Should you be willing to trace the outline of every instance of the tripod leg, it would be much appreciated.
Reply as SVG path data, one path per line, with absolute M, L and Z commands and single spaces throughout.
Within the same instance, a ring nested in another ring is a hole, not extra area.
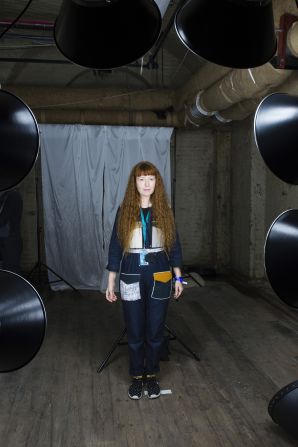
M 97 371 L 99 373 L 104 369 L 109 359 L 113 353 L 114 351 L 120 343 L 122 339 L 126 333 L 127 329 L 125 328 L 122 332 L 120 336 L 116 339 L 111 349 L 101 364 L 98 366 Z
M 33 268 L 29 273 L 27 276 L 28 281 L 30 277 L 32 275 L 35 270 L 35 269 L 39 267 L 38 262 L 37 262 Z
M 45 264 L 43 263 L 40 264 L 44 266 L 44 267 L 50 271 L 62 281 L 64 282 L 75 291 L 78 292 L 78 290 L 63 278 L 52 269 Z
M 166 324 L 165 326 L 166 330 L 185 348 L 197 361 L 200 361 L 200 359 L 197 354 L 193 351 L 180 339 L 177 336 Z

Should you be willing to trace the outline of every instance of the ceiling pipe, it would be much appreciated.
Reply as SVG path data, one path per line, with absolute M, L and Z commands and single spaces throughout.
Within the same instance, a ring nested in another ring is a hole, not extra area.
M 297 95 L 298 89 L 298 72 L 296 71 L 294 71 L 290 77 L 281 85 L 279 86 L 278 91 L 278 92 L 283 93 L 287 93 L 293 95 Z
M 267 90 L 280 84 L 291 75 L 291 70 L 282 70 L 276 69 L 269 63 L 267 63 L 260 67 L 249 69 L 233 70 L 223 78 L 208 89 L 202 92 L 199 96 L 198 102 L 203 113 L 201 114 L 215 114 L 215 112 L 223 110 L 242 100 L 257 97 L 262 91 Z
M 256 97 L 254 98 L 242 100 L 241 102 L 237 103 L 226 109 L 216 112 L 211 120 L 213 122 L 227 120 L 235 121 L 244 119 L 255 112 L 261 100 L 270 93 L 275 92 L 287 93 L 290 94 L 297 95 L 298 89 L 298 71 L 294 71 L 287 76 L 285 80 L 278 85 L 271 88 L 267 88 Z M 290 52 L 296 57 L 298 57 L 298 21 L 295 21 L 289 30 L 287 36 L 287 46 Z M 282 9 L 280 3 L 275 2 L 274 7 L 276 19 L 276 27 L 278 27 L 279 22 L 278 18 L 284 14 L 284 6 Z M 297 11 L 291 3 L 286 5 L 288 13 L 297 14 Z
M 186 104 L 200 91 L 205 90 L 212 85 L 217 81 L 221 79 L 228 73 L 233 69 L 221 66 L 211 63 L 206 63 L 192 76 L 188 82 L 177 90 L 174 104 L 175 110 L 179 111 L 183 109 Z
M 48 64 L 52 64 L 57 65 L 55 64 L 64 65 L 75 65 L 70 61 L 66 59 L 40 59 L 36 58 L 14 57 L 0 57 L 0 62 L 12 62 L 10 63 L 17 62 L 25 63 Z M 137 68 L 141 67 L 144 69 L 153 70 L 158 68 L 158 64 L 152 64 L 148 62 L 148 63 L 143 64 L 140 62 L 136 62 L 125 65 L 125 67 L 132 67 Z M 122 67 L 117 67 L 119 68 L 113 69 L 113 70 L 117 70 Z M 112 70 L 112 69 L 109 70 L 104 70 L 108 72 Z M 89 68 L 89 70 L 94 70 L 90 68 Z M 42 47 L 42 45 L 39 46 Z M 100 71 L 102 70 L 97 70 Z
M 287 34 L 287 46 L 289 50 L 293 56 L 298 57 L 298 21 L 295 21 L 291 26 Z
M 221 111 L 214 114 L 214 121 L 222 123 L 228 123 L 232 121 L 239 121 L 244 119 L 248 117 L 251 113 L 255 111 L 260 101 L 259 96 L 258 98 L 250 99 L 242 101 L 238 103 L 227 109 Z
M 224 120 L 237 121 L 242 120 L 246 118 L 250 115 L 255 112 L 260 102 L 264 97 L 270 93 L 274 92 L 285 93 L 297 95 L 298 89 L 298 72 L 294 71 L 283 83 L 274 88 L 270 88 L 262 92 L 258 97 L 250 99 L 245 100 L 238 103 L 227 109 L 215 113 L 214 118 L 222 122 Z
M 172 106 L 175 94 L 174 90 L 158 89 L 137 90 L 131 91 L 125 88 L 78 88 L 40 87 L 36 87 L 13 85 L 5 85 L 5 89 L 20 97 L 34 110 L 43 109 L 53 109 L 57 110 L 62 109 L 67 110 L 79 109 L 86 110 L 105 110 L 114 109 L 130 111 L 153 110 L 151 111 L 165 110 L 169 110 Z
M 186 114 L 189 120 L 195 124 L 202 125 L 208 117 L 217 116 L 220 120 L 223 116 L 222 111 L 228 109 L 236 104 L 248 99 L 258 98 L 264 94 L 285 81 L 292 73 L 290 70 L 280 70 L 276 69 L 269 63 L 262 66 L 250 69 L 233 70 L 208 88 L 197 92 L 191 99 L 187 101 Z M 224 119 L 230 119 L 226 115 Z
M 139 126 L 170 127 L 179 127 L 180 125 L 177 113 L 173 112 L 169 112 L 162 116 L 162 117 L 155 112 L 142 110 L 138 111 L 112 110 L 68 110 L 36 110 L 32 109 L 38 122 L 38 123 L 57 124 L 79 124 L 114 125 Z

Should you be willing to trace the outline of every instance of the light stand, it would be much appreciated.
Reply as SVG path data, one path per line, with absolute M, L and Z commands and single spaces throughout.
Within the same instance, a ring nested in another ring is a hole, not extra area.
M 121 334 L 120 334 L 114 342 L 111 349 L 97 369 L 97 372 L 100 373 L 102 372 L 111 356 L 117 347 L 118 346 L 127 344 L 127 342 L 123 342 L 122 340 L 125 335 L 127 331 L 126 327 L 125 327 Z M 178 337 L 177 337 L 176 333 L 171 330 L 166 324 L 165 328 L 171 336 L 167 339 L 170 340 L 176 340 L 193 356 L 195 360 L 200 361 L 200 359 L 198 355 L 193 351 Z
M 40 154 L 35 165 L 35 180 L 36 202 L 36 214 L 37 236 L 37 262 L 33 268 L 28 275 L 27 278 L 28 280 L 36 269 L 38 272 L 38 283 L 41 284 L 41 271 L 43 267 L 48 270 L 60 279 L 57 281 L 52 281 L 48 283 L 52 283 L 62 281 L 64 282 L 71 288 L 78 293 L 78 290 L 55 271 L 42 261 L 41 246 L 41 242 L 42 228 L 40 216 L 40 186 L 39 188 L 40 178 L 41 167 L 40 160 Z

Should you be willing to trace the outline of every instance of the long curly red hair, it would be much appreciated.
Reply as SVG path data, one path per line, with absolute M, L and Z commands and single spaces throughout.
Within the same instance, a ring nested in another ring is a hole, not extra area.
M 117 232 L 122 247 L 125 252 L 129 248 L 132 234 L 132 232 L 139 223 L 140 205 L 140 196 L 136 186 L 136 178 L 143 175 L 154 175 L 156 179 L 155 189 L 150 198 L 152 205 L 152 218 L 156 226 L 161 230 L 164 237 L 164 246 L 167 251 L 170 251 L 175 241 L 176 233 L 174 218 L 173 213 L 169 205 L 162 178 L 157 168 L 151 163 L 147 161 L 143 161 L 134 166 L 130 174 L 124 198 L 120 207 Z

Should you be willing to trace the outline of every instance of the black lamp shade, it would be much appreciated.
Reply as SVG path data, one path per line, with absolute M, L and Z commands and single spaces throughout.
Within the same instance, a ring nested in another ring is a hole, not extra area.
M 298 427 L 297 423 L 298 413 L 298 382 L 297 380 L 291 383 L 290 383 L 277 392 L 272 398 L 269 403 L 268 407 L 268 411 L 274 422 L 282 427 L 287 433 L 296 438 L 298 438 Z
M 271 0 L 188 0 L 176 14 L 175 25 L 177 33 L 181 40 L 191 51 L 207 60 L 220 65 L 235 68 L 250 68 L 262 65 L 272 58 L 276 50 L 276 41 L 272 5 Z
M 263 99 L 256 111 L 254 121 L 254 126 L 255 140 L 260 153 L 269 169 L 278 177 L 282 180 L 288 183 L 298 185 L 298 151 L 297 147 L 298 133 L 298 96 L 294 96 L 282 93 L 274 93 Z
M 63 0 L 60 12 L 55 24 L 54 33 L 57 47 L 66 58 L 79 65 L 90 68 L 99 69 L 109 69 L 119 67 L 130 63 L 140 58 L 149 51 L 159 36 L 162 21 L 160 11 L 154 0 Z
M 267 234 L 265 245 L 265 266 L 267 276 L 272 288 L 279 298 L 287 304 L 292 307 L 298 308 L 298 285 L 297 276 L 298 254 L 298 209 L 290 209 L 279 215 L 272 224 Z
M 39 133 L 36 120 L 32 112 L 28 107 L 21 99 L 9 92 L 0 89 L 0 192 L 11 189 L 21 182 L 30 172 L 37 158 L 39 149 Z
M 4 270 L 0 270 L 0 372 L 8 372 L 16 370 L 24 366 L 32 360 L 39 350 L 44 338 L 46 326 L 46 313 L 40 296 L 30 283 L 22 277 L 12 272 Z

